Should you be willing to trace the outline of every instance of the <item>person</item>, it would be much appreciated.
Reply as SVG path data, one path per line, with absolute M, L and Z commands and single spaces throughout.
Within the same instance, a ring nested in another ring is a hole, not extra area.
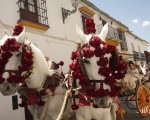
M 136 67 L 134 63 L 131 61 L 129 63 L 129 68 L 128 73 L 129 73 L 135 78 L 139 81 L 143 78 L 141 77 L 139 71 Z
M 147 74 L 146 71 L 146 67 L 144 63 L 142 62 L 140 62 L 140 72 L 143 76 Z

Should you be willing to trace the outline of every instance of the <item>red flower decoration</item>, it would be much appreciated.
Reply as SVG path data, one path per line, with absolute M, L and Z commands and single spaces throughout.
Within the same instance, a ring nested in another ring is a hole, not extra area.
M 76 110 L 80 107 L 79 106 L 75 104 L 71 106 L 72 110 Z
M 106 52 L 105 53 L 105 49 L 102 49 L 99 47 L 95 49 L 94 52 L 95 56 L 98 57 L 104 56 Z
M 92 18 L 88 17 L 85 21 L 85 25 L 84 23 L 85 28 L 85 32 L 86 34 L 95 33 L 96 32 L 94 20 Z
M 72 60 L 77 59 L 78 53 L 78 51 L 73 51 L 71 57 Z
M 87 46 L 83 51 L 83 56 L 86 58 L 90 58 L 94 56 L 94 51 L 89 48 L 91 47 Z
M 97 36 L 95 36 L 91 38 L 89 42 L 90 45 L 95 48 L 100 47 L 101 42 L 102 43 L 101 39 Z
M 101 66 L 102 67 L 106 66 L 108 63 L 108 58 L 107 57 L 103 57 L 98 60 L 100 61 L 97 61 L 97 65 Z
M 13 35 L 18 35 L 23 31 L 23 27 L 19 25 L 16 25 L 14 29 Z
M 64 64 L 63 60 L 62 62 L 61 60 L 59 63 L 60 66 L 63 66 Z
M 104 48 L 105 48 L 107 54 L 108 54 L 115 50 L 117 48 L 115 46 L 111 45 L 105 44 Z

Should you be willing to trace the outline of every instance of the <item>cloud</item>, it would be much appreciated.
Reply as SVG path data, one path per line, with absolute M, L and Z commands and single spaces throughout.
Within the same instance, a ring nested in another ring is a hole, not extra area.
M 132 22 L 136 24 L 139 23 L 140 20 L 138 19 L 133 19 Z
M 150 26 L 150 21 L 146 20 L 142 22 L 142 25 L 143 27 Z

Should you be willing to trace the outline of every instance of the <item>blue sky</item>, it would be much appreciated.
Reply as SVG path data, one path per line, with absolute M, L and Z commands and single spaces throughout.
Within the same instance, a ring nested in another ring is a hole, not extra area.
M 105 12 L 117 20 L 118 20 L 124 24 L 128 27 L 130 28 L 128 29 L 138 36 L 143 39 L 149 42 L 150 44 L 150 0 L 89 0 L 93 3 L 99 8 L 103 11 Z

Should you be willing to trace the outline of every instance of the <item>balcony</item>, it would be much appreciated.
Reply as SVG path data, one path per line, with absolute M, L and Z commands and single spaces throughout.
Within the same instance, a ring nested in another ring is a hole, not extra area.
M 109 25 L 108 27 L 108 31 L 107 38 L 115 41 L 120 41 L 119 36 L 118 30 L 113 27 Z M 98 25 L 96 26 L 97 32 L 97 34 L 100 34 L 101 30 L 102 30 L 103 26 L 102 24 Z
M 144 53 L 139 53 L 135 51 L 133 51 L 134 59 L 137 60 L 141 60 L 141 61 L 145 60 L 145 56 Z
M 140 58 L 141 60 L 145 60 L 145 56 L 144 53 L 139 53 Z
M 46 0 L 18 0 L 17 4 L 18 4 L 19 9 L 18 12 L 20 16 L 20 19 L 18 20 L 18 24 L 25 26 L 26 26 L 42 30 L 46 31 L 49 28 L 48 23 L 47 11 L 46 6 Z
M 134 51 L 133 50 L 134 59 L 136 60 L 140 60 L 140 57 L 138 52 Z

